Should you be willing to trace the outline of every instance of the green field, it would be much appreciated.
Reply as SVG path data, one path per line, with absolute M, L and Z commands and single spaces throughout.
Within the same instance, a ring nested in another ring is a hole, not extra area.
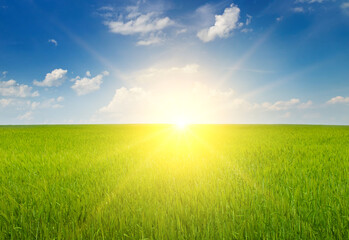
M 333 126 L 263 125 L 193 125 L 183 131 L 169 125 L 72 125 L 68 126 L 0 126 L 0 239 L 349 239 L 349 127 Z

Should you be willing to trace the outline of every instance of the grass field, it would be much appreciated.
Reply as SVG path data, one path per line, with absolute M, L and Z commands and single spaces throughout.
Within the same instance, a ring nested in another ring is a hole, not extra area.
M 265 125 L 194 125 L 182 130 L 169 125 L 73 125 L 69 126 L 0 126 L 0 239 L 349 239 L 349 127 L 331 126 Z

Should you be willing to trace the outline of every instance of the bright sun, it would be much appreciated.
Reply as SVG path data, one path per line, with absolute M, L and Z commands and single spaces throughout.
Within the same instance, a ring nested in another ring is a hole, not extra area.
M 178 118 L 175 122 L 175 127 L 176 125 L 177 129 L 184 130 L 189 124 L 189 122 L 184 118 Z

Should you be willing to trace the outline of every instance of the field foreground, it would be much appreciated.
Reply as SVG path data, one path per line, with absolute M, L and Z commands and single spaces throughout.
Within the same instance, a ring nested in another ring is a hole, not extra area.
M 278 125 L 194 125 L 182 130 L 168 125 L 74 125 L 70 126 L 0 126 L 0 239 L 349 239 L 349 127 Z

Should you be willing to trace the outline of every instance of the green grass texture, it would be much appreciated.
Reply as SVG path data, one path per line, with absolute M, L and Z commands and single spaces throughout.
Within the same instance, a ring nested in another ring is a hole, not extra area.
M 263 125 L 192 125 L 182 130 L 170 125 L 50 125 L 44 126 L 0 126 L 0 239 L 349 239 L 349 126 Z

